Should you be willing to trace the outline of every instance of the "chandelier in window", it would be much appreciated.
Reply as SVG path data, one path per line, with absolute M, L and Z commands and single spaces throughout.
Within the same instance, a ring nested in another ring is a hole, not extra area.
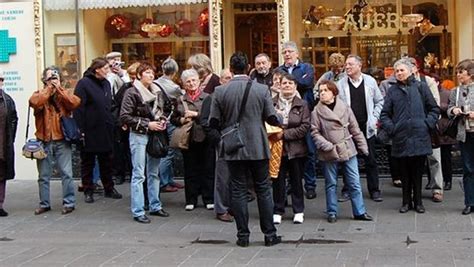
M 413 9 L 410 14 L 405 14 L 401 16 L 401 20 L 402 22 L 407 24 L 409 28 L 414 28 L 416 27 L 418 23 L 422 21 L 424 17 L 423 14 L 415 13 L 413 13 Z
M 323 19 L 322 21 L 324 25 L 328 26 L 330 30 L 334 31 L 339 29 L 341 25 L 345 22 L 344 18 L 341 16 L 328 16 L 324 18 Z

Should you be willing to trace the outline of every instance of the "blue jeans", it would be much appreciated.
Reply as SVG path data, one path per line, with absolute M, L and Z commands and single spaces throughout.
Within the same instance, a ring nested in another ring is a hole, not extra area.
M 466 133 L 466 142 L 459 142 L 459 146 L 461 151 L 461 156 L 463 164 L 463 171 L 464 173 L 463 177 L 464 197 L 465 206 L 469 206 L 474 207 L 474 133 Z
M 161 185 L 161 187 L 164 187 L 170 185 L 172 185 L 176 182 L 174 180 L 173 161 L 176 151 L 174 148 L 169 147 L 166 157 L 162 158 L 159 165 L 159 173 Z M 172 134 L 176 128 L 173 124 L 169 123 L 167 125 L 167 133 L 170 140 Z
M 47 207 L 51 207 L 50 198 L 50 180 L 52 176 L 53 168 L 53 161 L 56 163 L 61 176 L 63 196 L 63 207 L 74 207 L 75 203 L 74 184 L 72 170 L 72 153 L 70 144 L 62 140 L 60 141 L 51 141 L 43 144 L 45 150 L 48 156 L 45 158 L 37 161 L 37 167 L 39 175 L 38 178 L 39 191 L 40 203 L 40 207 L 46 208 Z
M 316 188 L 316 146 L 313 140 L 312 139 L 311 134 L 308 132 L 306 135 L 306 141 L 308 148 L 308 153 L 305 165 L 304 174 L 304 187 L 306 191 L 311 190 L 315 190 Z
M 360 184 L 360 178 L 359 174 L 357 157 L 355 156 L 344 162 L 323 162 L 323 171 L 325 179 L 327 214 L 337 215 L 338 211 L 337 190 L 338 164 L 342 164 L 346 180 L 345 183 L 349 190 L 352 207 L 352 211 L 354 216 L 362 215 L 366 213 L 363 197 Z
M 99 165 L 97 157 L 96 157 L 95 161 L 95 165 L 93 171 L 93 176 L 92 180 L 94 184 L 97 184 L 100 179 L 100 172 Z
M 146 176 L 150 211 L 157 211 L 161 209 L 161 203 L 159 197 L 159 185 L 160 183 L 158 175 L 158 167 L 160 162 L 160 158 L 153 158 L 146 153 L 146 147 L 148 140 L 148 135 L 134 133 L 130 131 L 130 139 L 129 137 L 132 165 L 133 167 L 131 181 L 131 211 L 134 217 L 145 215 L 144 206 L 144 200 L 143 183 L 145 179 L 145 166 L 146 168 Z

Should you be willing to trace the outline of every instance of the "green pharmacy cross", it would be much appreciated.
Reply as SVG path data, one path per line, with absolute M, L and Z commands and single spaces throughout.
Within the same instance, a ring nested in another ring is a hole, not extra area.
M 17 50 L 17 45 L 16 38 L 9 38 L 8 35 L 9 34 L 8 30 L 0 30 L 0 63 L 8 63 L 9 61 L 9 56 L 12 54 L 16 54 Z

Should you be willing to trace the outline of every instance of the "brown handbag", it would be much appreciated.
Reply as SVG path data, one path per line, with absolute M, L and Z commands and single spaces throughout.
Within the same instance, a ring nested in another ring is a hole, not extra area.
M 190 138 L 191 136 L 191 131 L 193 127 L 194 122 L 193 121 L 189 121 L 174 130 L 171 137 L 169 146 L 173 148 L 177 148 L 180 149 L 185 150 L 189 149 Z M 183 97 L 180 98 L 183 104 L 185 111 L 189 109 L 187 104 Z

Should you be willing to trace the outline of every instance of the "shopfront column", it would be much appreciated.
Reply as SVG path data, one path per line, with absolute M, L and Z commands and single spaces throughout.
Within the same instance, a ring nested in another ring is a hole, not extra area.
M 283 51 L 281 45 L 285 42 L 290 40 L 289 31 L 290 22 L 289 9 L 289 0 L 274 0 L 276 1 L 278 10 L 277 9 L 278 15 L 277 17 L 278 21 L 278 33 L 279 51 Z M 279 60 L 279 65 L 283 64 L 283 58 L 281 54 L 280 53 Z
M 457 28 L 457 36 L 458 36 L 456 45 L 458 53 L 458 61 L 469 58 L 474 58 L 474 16 L 474 4 L 472 0 L 459 0 L 455 2 L 455 10 L 456 14 L 455 18 L 456 20 L 455 24 Z
M 210 55 L 213 67 L 215 72 L 218 73 L 222 68 L 222 45 L 221 26 L 222 28 L 221 18 L 222 0 L 210 0 L 210 10 L 209 14 L 210 18 Z

